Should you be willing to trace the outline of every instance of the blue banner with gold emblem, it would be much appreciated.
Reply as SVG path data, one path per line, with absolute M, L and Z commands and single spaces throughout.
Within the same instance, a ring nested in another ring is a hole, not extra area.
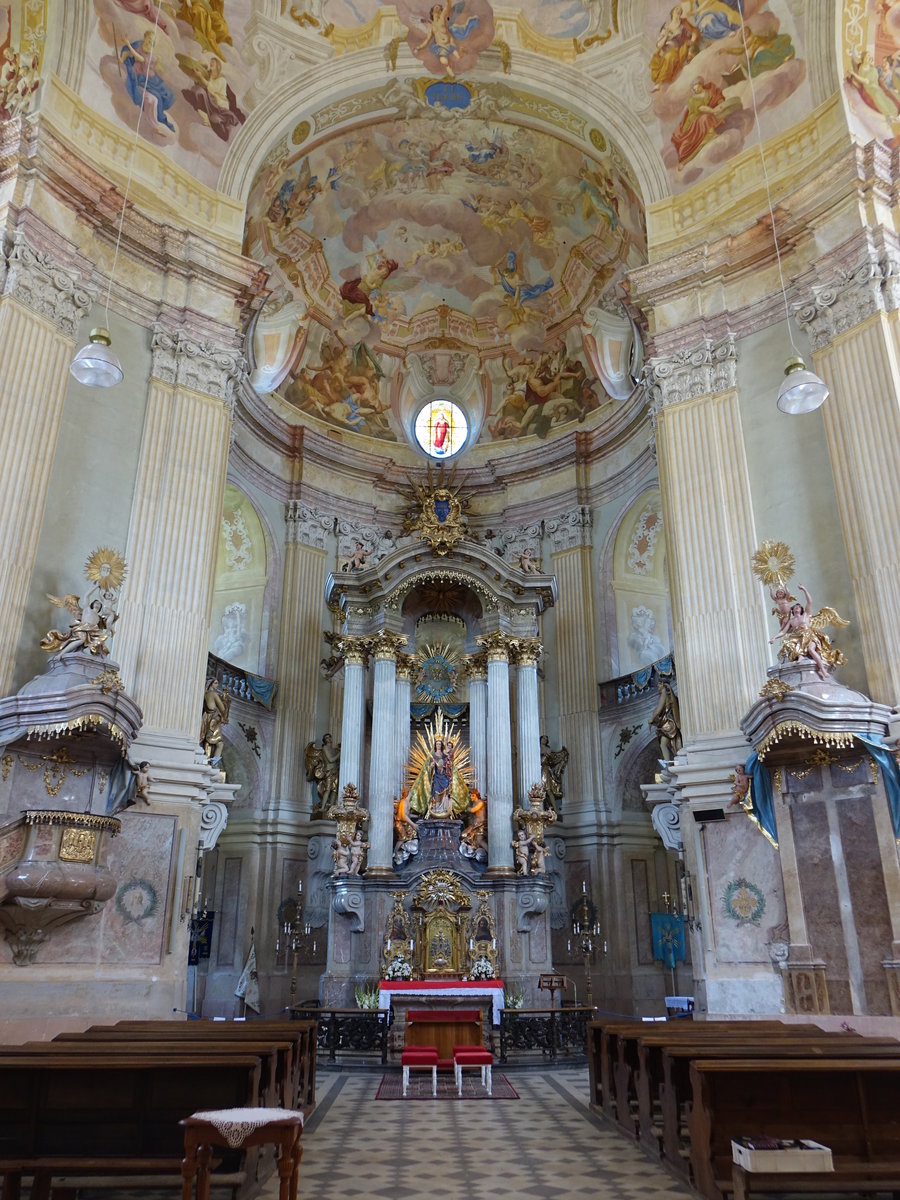
M 684 926 L 685 920 L 682 915 L 665 913 L 651 913 L 651 920 L 654 958 L 669 968 L 674 968 L 675 964 L 684 961 L 686 955 Z

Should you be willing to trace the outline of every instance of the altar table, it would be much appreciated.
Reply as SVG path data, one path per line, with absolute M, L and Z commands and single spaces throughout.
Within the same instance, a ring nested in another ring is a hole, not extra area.
M 425 980 L 403 981 L 381 981 L 379 987 L 379 1008 L 390 1008 L 392 997 L 407 999 L 418 997 L 436 1000 L 448 997 L 462 997 L 470 999 L 489 999 L 492 1007 L 492 1024 L 499 1025 L 505 987 L 502 980 L 453 980 L 433 981 Z

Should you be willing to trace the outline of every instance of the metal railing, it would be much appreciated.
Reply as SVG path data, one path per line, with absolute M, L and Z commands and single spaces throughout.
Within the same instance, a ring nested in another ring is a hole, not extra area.
M 571 1055 L 577 1059 L 586 1055 L 588 1022 L 593 1018 L 594 1009 L 587 1007 L 566 1007 L 549 1009 L 502 1009 L 500 1021 L 500 1063 L 508 1063 L 511 1053 L 539 1052 L 554 1063 L 560 1055 Z
M 379 1053 L 381 1063 L 387 1063 L 388 1043 L 388 1030 L 391 1020 L 391 1010 L 327 1009 L 294 1007 L 291 1011 L 291 1019 L 317 1021 L 317 1046 L 320 1051 L 327 1054 L 328 1062 L 335 1062 L 338 1052 Z

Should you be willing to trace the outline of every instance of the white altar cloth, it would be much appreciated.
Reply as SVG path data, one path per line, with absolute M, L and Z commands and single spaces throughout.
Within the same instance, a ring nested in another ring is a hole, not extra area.
M 492 1024 L 499 1025 L 505 987 L 503 980 L 484 980 L 476 981 L 468 980 L 424 981 L 390 981 L 382 980 L 379 985 L 379 1008 L 386 1009 L 390 1007 L 392 996 L 455 997 L 490 998 L 492 1002 Z

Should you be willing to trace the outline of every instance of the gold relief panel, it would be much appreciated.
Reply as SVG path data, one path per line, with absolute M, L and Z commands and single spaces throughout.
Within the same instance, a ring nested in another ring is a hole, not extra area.
M 63 861 L 81 863 L 93 863 L 95 855 L 98 834 L 92 830 L 84 829 L 64 829 L 61 836 L 59 854 L 59 859 Z

